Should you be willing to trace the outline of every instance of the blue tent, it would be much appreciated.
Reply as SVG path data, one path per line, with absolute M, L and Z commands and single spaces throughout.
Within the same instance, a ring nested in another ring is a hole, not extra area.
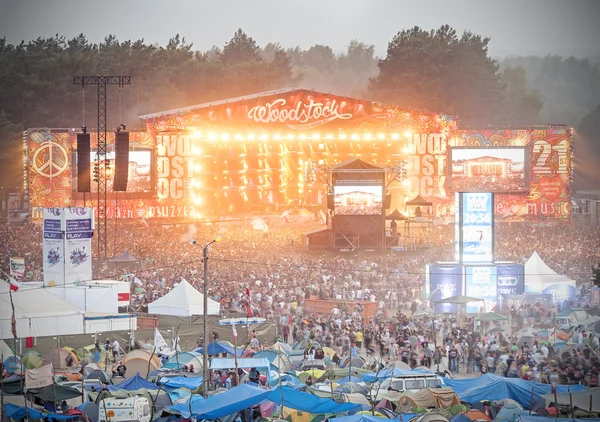
M 552 387 L 550 384 L 543 384 L 535 383 L 517 378 L 506 378 L 491 374 L 486 374 L 480 377 L 460 380 L 449 379 L 445 378 L 444 383 L 455 391 L 461 400 L 473 403 L 485 400 L 500 400 L 506 398 L 512 399 L 519 403 L 524 409 L 528 409 L 530 404 L 532 392 L 534 388 L 533 399 L 538 399 L 543 394 L 550 394 Z M 570 385 L 570 391 L 572 392 L 583 391 L 585 387 L 578 385 Z M 569 386 L 557 385 L 557 392 L 569 392 Z
M 261 402 L 268 396 L 270 390 L 242 384 L 223 393 L 214 395 L 202 400 L 193 401 L 191 407 L 191 415 L 189 403 L 184 403 L 170 406 L 167 408 L 169 413 L 179 414 L 184 418 L 189 418 L 194 415 L 197 419 L 215 419 L 236 413 Z
M 365 382 L 371 383 L 384 380 L 389 378 L 393 378 L 403 376 L 413 376 L 432 375 L 432 372 L 423 369 L 419 369 L 409 370 L 398 368 L 385 368 L 380 371 L 362 374 L 362 380 Z
M 357 414 L 353 415 L 334 418 L 330 419 L 330 422 L 380 422 L 389 421 L 389 419 L 370 415 L 362 414 Z
M 558 420 L 554 417 L 532 416 L 524 415 L 520 415 L 519 418 L 520 422 L 555 422 Z M 560 422 L 600 422 L 600 418 L 585 418 L 581 419 L 577 418 L 559 418 Z
M 226 343 L 222 342 L 213 342 L 208 345 L 207 351 L 209 356 L 225 353 L 232 356 L 236 353 L 238 357 L 243 355 L 243 351 L 240 347 L 234 350 L 234 347 Z M 199 354 L 203 354 L 203 348 L 202 347 L 193 351 Z
M 5 404 L 3 408 L 5 416 L 12 419 L 17 420 L 23 419 L 28 416 L 31 419 L 42 419 L 51 418 L 55 420 L 69 420 L 73 419 L 78 418 L 78 415 L 70 415 L 51 413 L 44 413 L 40 411 L 35 409 L 22 407 L 12 404 Z
M 471 422 L 471 420 L 469 417 L 462 413 L 459 413 L 451 418 L 450 421 L 451 422 Z
M 357 377 L 351 376 L 347 376 L 337 381 L 337 384 L 340 385 L 344 384 L 348 382 L 361 382 L 361 379 Z
M 180 387 L 186 388 L 191 390 L 195 390 L 201 385 L 203 381 L 203 377 L 199 376 L 200 377 L 193 377 L 189 378 L 181 376 L 176 377 L 165 377 L 161 378 L 159 383 L 164 385 L 168 387 L 177 388 L 182 388 Z
M 292 409 L 308 412 L 314 414 L 338 413 L 356 410 L 360 410 L 361 406 L 356 404 L 348 403 L 340 404 L 331 399 L 321 398 L 311 394 L 299 391 L 287 386 L 283 386 L 272 390 L 267 398 L 271 401 L 279 405 L 283 404 L 285 406 Z M 283 394 L 283 403 L 281 401 Z
M 134 377 L 130 378 L 119 384 L 115 385 L 107 385 L 108 391 L 116 391 L 121 390 L 134 391 L 142 389 L 153 390 L 159 389 L 159 387 L 143 378 L 137 373 Z

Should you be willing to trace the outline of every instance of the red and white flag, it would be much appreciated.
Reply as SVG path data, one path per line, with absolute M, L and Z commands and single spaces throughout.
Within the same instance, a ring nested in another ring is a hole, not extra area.
M 236 324 L 232 324 L 232 332 L 233 338 L 236 338 L 237 337 L 237 333 L 235 325 Z
M 18 291 L 20 287 L 20 283 L 15 280 L 14 278 L 10 277 L 9 278 L 10 290 L 15 292 Z
M 247 313 L 247 317 L 253 317 L 253 313 L 251 305 L 251 298 L 250 291 L 248 287 L 246 287 L 246 292 L 245 290 L 246 296 L 246 303 Z

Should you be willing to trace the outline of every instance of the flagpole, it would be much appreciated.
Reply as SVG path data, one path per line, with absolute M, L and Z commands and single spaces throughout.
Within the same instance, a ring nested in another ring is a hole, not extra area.
M 234 344 L 234 352 L 235 372 L 234 380 L 235 382 L 235 386 L 239 385 L 238 363 L 237 348 L 237 330 L 235 330 L 235 322 L 234 320 L 233 326 L 235 335 L 233 336 Z
M 4 386 L 3 379 L 4 379 L 3 374 L 0 374 L 0 420 L 3 421 L 5 420 L 4 415 L 4 392 L 3 388 Z M 4 355 L 2 354 L 4 353 L 0 354 L 0 358 L 3 365 L 4 359 Z

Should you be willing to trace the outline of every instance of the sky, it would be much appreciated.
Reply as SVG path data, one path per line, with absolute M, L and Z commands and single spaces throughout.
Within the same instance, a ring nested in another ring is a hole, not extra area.
M 398 31 L 416 26 L 431 30 L 447 23 L 460 33 L 466 30 L 492 38 L 489 49 L 491 56 L 499 58 L 512 55 L 536 55 L 557 54 L 565 56 L 600 57 L 600 0 L 301 0 L 101 0 L 0 0 L 0 37 L 5 36 L 10 43 L 61 34 L 69 38 L 83 32 L 92 43 L 102 41 L 107 34 L 114 34 L 121 40 L 144 38 L 147 42 L 164 46 L 172 36 L 178 33 L 192 43 L 194 49 L 204 51 L 215 45 L 222 47 L 238 28 L 242 28 L 261 45 L 271 42 L 278 42 L 284 47 L 309 47 L 316 44 L 328 45 L 338 53 L 344 51 L 350 40 L 354 39 L 375 45 L 378 56 L 384 56 L 389 42 Z

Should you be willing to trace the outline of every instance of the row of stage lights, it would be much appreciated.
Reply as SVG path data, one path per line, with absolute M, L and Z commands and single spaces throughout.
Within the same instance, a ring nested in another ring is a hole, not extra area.
M 265 141 L 274 140 L 278 141 L 285 140 L 365 140 L 384 140 L 389 139 L 393 140 L 410 139 L 413 135 L 412 131 L 406 131 L 402 134 L 398 133 L 379 133 L 375 134 L 369 133 L 355 133 L 349 134 L 345 133 L 333 134 L 328 134 L 322 135 L 318 133 L 306 134 L 293 134 L 295 133 L 282 134 L 278 133 L 272 134 L 263 133 L 259 134 L 252 133 L 244 134 L 217 133 L 213 132 L 206 133 L 199 131 L 195 131 L 191 133 L 191 137 L 195 139 L 202 139 L 210 141 L 230 141 L 228 140 L 245 141 L 247 140 L 252 141 L 256 140 Z

